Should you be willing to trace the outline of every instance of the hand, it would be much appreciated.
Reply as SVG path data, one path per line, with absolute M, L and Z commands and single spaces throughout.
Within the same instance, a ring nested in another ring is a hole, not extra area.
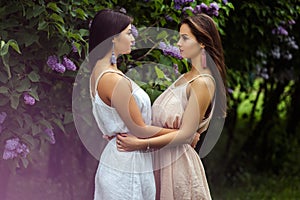
M 179 129 L 180 127 L 180 125 L 179 116 L 176 116 L 175 120 L 174 120 L 172 125 L 170 126 L 168 126 L 167 121 L 164 126 L 166 128 L 175 129 Z
M 122 134 L 117 134 L 117 140 L 116 138 L 117 147 L 118 151 L 132 151 L 139 150 L 141 147 L 139 145 L 142 139 L 140 139 L 130 134 L 124 133 L 120 133 Z
M 112 136 L 105 135 L 101 136 L 108 141 L 109 141 L 115 137 L 116 136 Z
M 200 139 L 200 133 L 198 132 L 196 132 L 194 136 L 194 138 L 191 144 L 191 147 L 194 148 L 195 148 L 197 144 Z

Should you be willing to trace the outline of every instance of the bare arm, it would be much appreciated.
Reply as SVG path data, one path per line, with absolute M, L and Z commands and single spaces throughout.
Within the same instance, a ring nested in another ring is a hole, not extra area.
M 188 91 L 188 103 L 183 115 L 182 124 L 179 130 L 171 132 L 167 134 L 152 138 L 146 139 L 138 139 L 128 138 L 132 140 L 127 140 L 128 135 L 117 135 L 118 139 L 121 140 L 122 145 L 118 145 L 118 150 L 130 151 L 140 149 L 146 149 L 148 145 L 152 148 L 160 148 L 166 145 L 176 146 L 176 145 L 185 143 L 189 144 L 191 143 L 195 133 L 196 133 L 200 122 L 203 118 L 208 107 L 213 97 L 214 91 L 214 85 L 212 81 L 208 81 L 204 78 L 200 78 L 202 79 L 197 79 L 193 82 L 192 82 Z M 136 147 L 134 148 L 132 147 L 133 143 Z
M 106 73 L 100 80 L 97 87 L 98 93 L 103 101 L 115 108 L 129 130 L 133 134 L 138 137 L 143 138 L 147 138 L 156 134 L 162 135 L 167 133 L 173 131 L 172 129 L 164 129 L 160 127 L 150 126 L 145 124 L 142 117 L 141 112 L 132 94 L 130 81 L 122 76 L 118 74 L 114 73 Z

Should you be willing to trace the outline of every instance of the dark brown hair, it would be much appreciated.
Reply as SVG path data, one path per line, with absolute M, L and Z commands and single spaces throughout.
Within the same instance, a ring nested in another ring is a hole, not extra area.
M 132 23 L 133 19 L 125 14 L 118 11 L 116 11 L 109 9 L 104 9 L 100 11 L 94 16 L 94 17 L 91 24 L 89 36 L 89 53 L 91 53 L 101 42 L 101 49 L 97 49 L 95 54 L 97 57 L 92 59 L 97 60 L 103 58 L 110 50 L 112 47 L 112 42 L 113 36 L 115 36 L 124 30 L 128 25 Z
M 214 77 L 216 80 L 216 94 L 215 111 L 217 111 L 218 115 L 226 116 L 226 112 L 227 106 L 226 96 L 227 92 L 226 91 L 227 86 L 226 79 L 226 69 L 224 61 L 224 57 L 222 45 L 219 33 L 215 23 L 212 18 L 205 14 L 201 13 L 196 15 L 185 18 L 182 20 L 179 27 L 183 24 L 187 24 L 191 30 L 192 34 L 196 37 L 198 43 L 202 43 L 205 47 L 206 52 L 211 57 L 217 68 L 210 68 Z M 209 60 L 207 57 L 207 61 L 209 64 Z M 215 66 L 213 65 L 207 65 L 210 66 Z

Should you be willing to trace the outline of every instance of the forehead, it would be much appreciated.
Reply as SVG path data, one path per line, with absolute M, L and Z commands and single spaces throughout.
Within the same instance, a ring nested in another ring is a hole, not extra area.
M 126 31 L 127 31 L 131 29 L 131 24 L 130 24 L 123 30 Z
M 187 24 L 182 24 L 180 28 L 180 33 L 181 35 L 185 34 L 190 36 L 194 36 L 193 35 L 190 28 Z

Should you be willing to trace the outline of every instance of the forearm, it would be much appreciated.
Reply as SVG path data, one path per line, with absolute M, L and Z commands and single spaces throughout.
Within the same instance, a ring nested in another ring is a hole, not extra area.
M 147 148 L 156 149 L 163 148 L 163 147 L 168 145 L 169 147 L 174 146 L 176 146 L 182 144 L 190 144 L 191 142 L 191 138 L 179 132 L 181 131 L 179 130 L 171 132 L 170 132 L 167 134 L 162 135 L 157 137 L 153 137 L 146 139 L 140 139 L 138 145 L 140 149 L 142 149 L 146 150 Z

